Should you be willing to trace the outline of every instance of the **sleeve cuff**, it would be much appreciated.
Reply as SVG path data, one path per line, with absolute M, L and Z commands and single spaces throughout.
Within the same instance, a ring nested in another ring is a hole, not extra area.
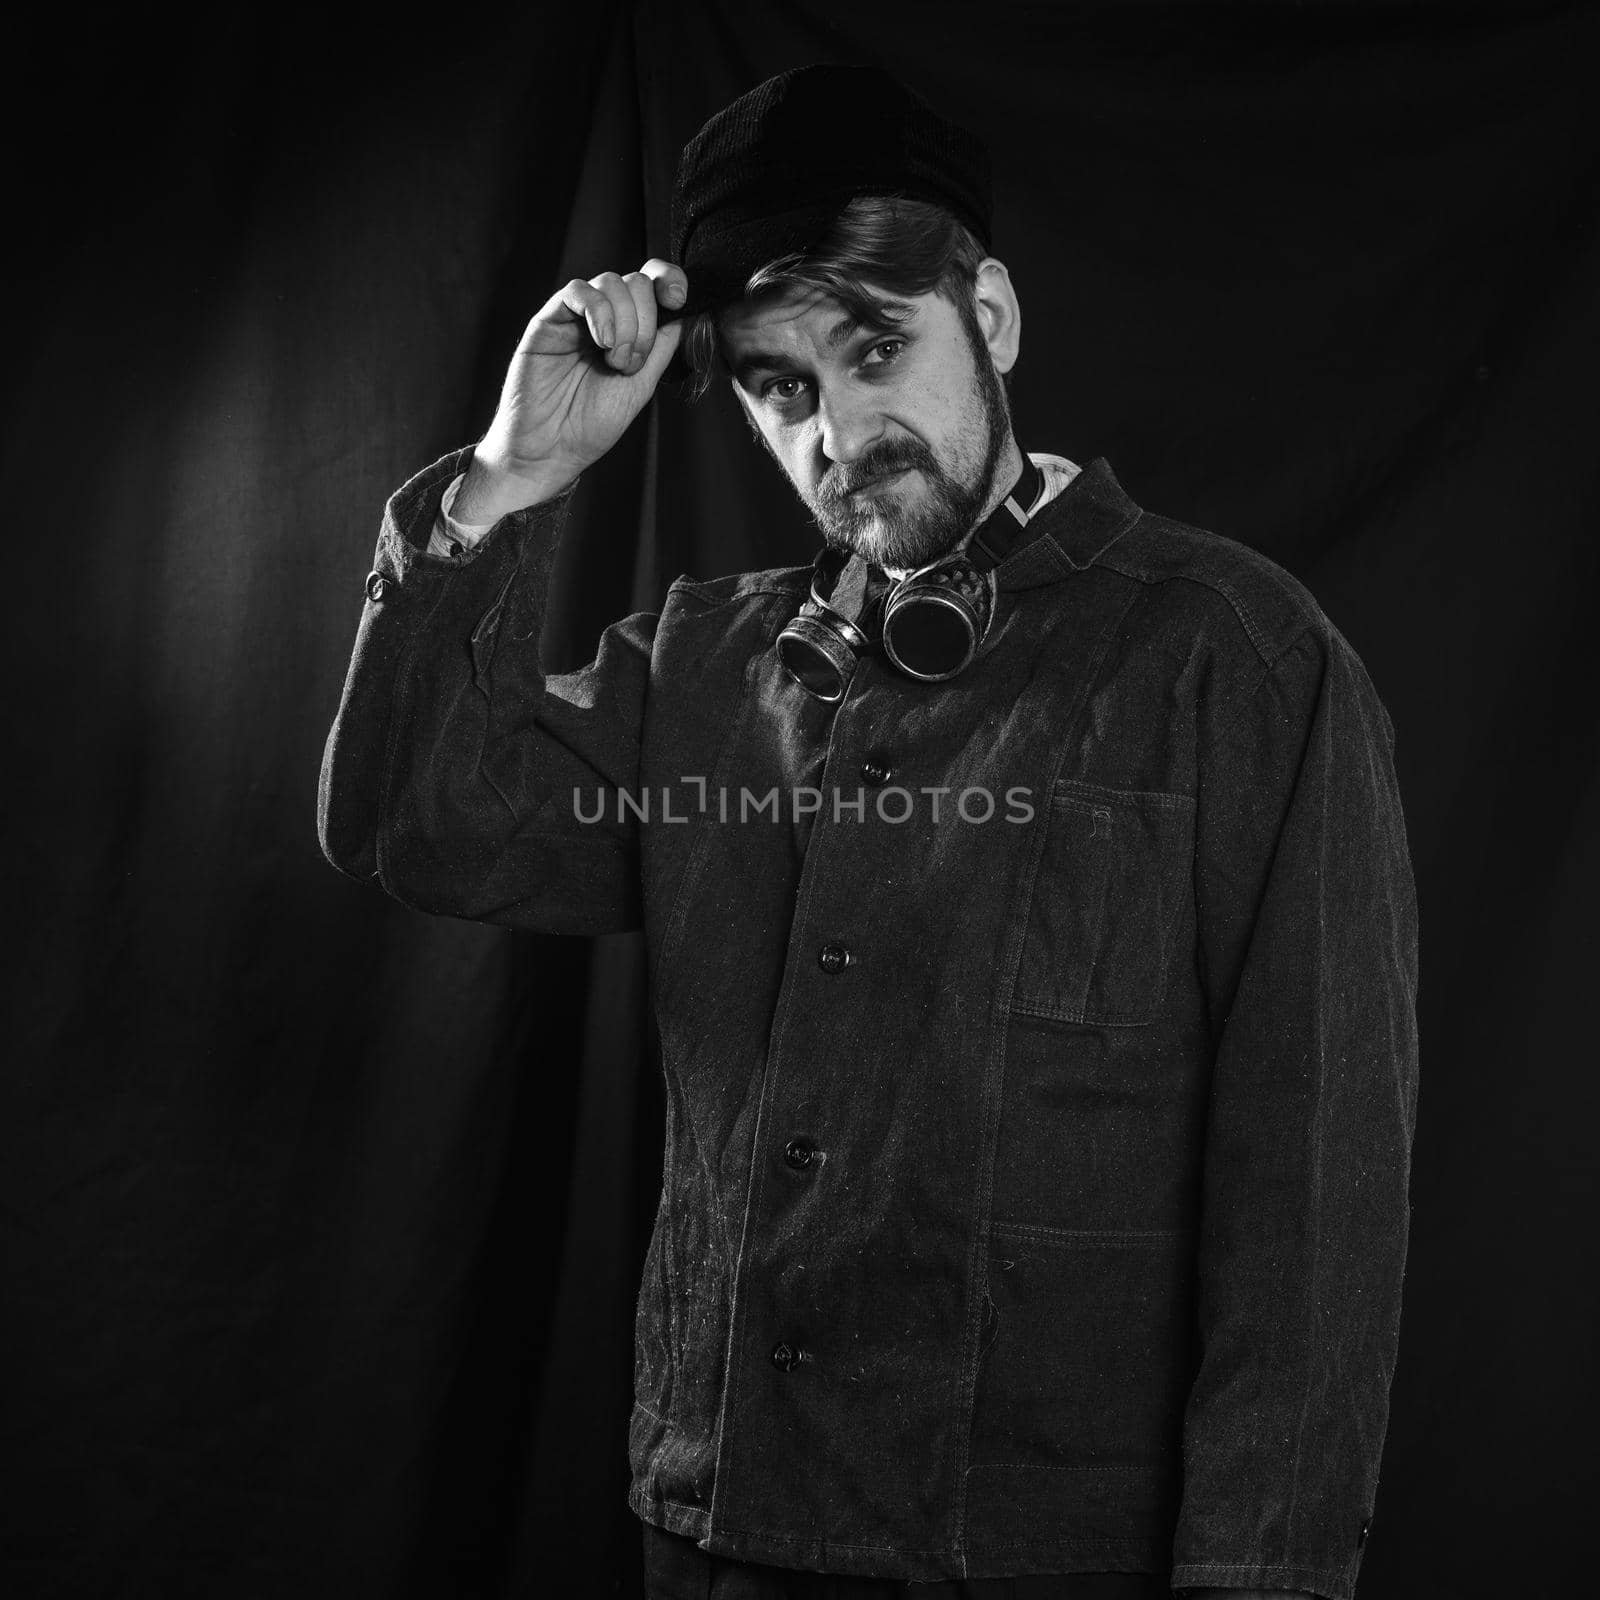
M 472 549 L 495 525 L 491 522 L 485 523 L 465 522 L 451 516 L 451 508 L 465 476 L 464 472 L 457 474 L 444 490 L 438 515 L 435 519 L 427 551 L 437 557 L 450 558 Z

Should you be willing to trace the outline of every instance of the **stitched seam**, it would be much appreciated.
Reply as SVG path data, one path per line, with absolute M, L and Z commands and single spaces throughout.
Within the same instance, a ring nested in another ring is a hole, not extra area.
M 1009 1010 L 1012 1015 L 1029 1016 L 1047 1020 L 1091 1027 L 1150 1027 L 1161 1021 L 1161 1017 L 1139 1017 L 1125 1013 L 1111 1013 L 1097 1014 L 1091 1019 L 1082 1008 L 1063 1009 L 1028 1003 L 1013 1003 Z
M 803 600 L 809 593 L 809 588 L 795 588 L 778 584 L 762 585 L 739 588 L 721 598 L 706 592 L 716 580 L 697 581 L 679 577 L 671 586 L 669 590 L 691 595 L 709 608 L 725 605 L 759 596 L 776 596 L 791 600 Z
M 1080 790 L 1112 800 L 1144 801 L 1161 807 L 1176 809 L 1185 805 L 1194 807 L 1195 797 L 1179 792 L 1131 790 L 1118 789 L 1073 778 L 1058 778 L 1056 782 L 1057 798 L 1068 804 L 1073 804 L 1073 791 Z M 1079 801 L 1080 808 L 1091 809 L 1087 801 Z
M 1240 691 L 1231 702 L 1219 708 L 1218 733 L 1230 731 L 1236 721 L 1243 716 L 1258 694 L 1278 676 L 1278 669 L 1292 653 L 1308 640 L 1318 642 L 1316 629 L 1310 624 L 1294 636 L 1278 654 L 1265 663 L 1258 678 L 1247 688 Z
M 1178 1572 L 1214 1575 L 1227 1574 L 1261 1574 L 1310 1576 L 1336 1583 L 1343 1581 L 1344 1569 L 1333 1569 L 1271 1564 L 1267 1565 L 1206 1563 L 1184 1563 L 1174 1567 L 1174 1575 Z
M 1140 1549 L 1161 1541 L 1153 1535 L 1134 1535 L 1130 1536 L 1107 1536 L 1092 1538 L 1054 1539 L 1045 1538 L 1013 1540 L 1002 1542 L 982 1540 L 977 1547 L 984 1555 L 1005 1551 L 1046 1549 L 1066 1551 L 1081 1550 L 1095 1550 L 1110 1547 L 1129 1547 Z
M 1116 1230 L 1112 1229 L 1075 1229 L 1059 1228 L 1044 1224 L 996 1222 L 991 1227 L 992 1233 L 1034 1238 L 1065 1244 L 1081 1244 L 1087 1246 L 1111 1244 L 1141 1244 L 1148 1245 L 1185 1240 L 1194 1236 L 1193 1228 Z
M 1174 573 L 1155 578 L 1139 570 L 1130 569 L 1102 556 L 1101 565 L 1147 587 L 1156 587 L 1167 582 L 1188 582 L 1223 595 L 1264 663 L 1270 663 L 1271 657 L 1263 631 L 1239 593 L 1223 579 L 1201 576 L 1192 572 Z

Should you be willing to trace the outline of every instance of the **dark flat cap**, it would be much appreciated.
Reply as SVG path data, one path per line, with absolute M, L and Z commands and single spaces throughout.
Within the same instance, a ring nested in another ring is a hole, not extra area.
M 817 64 L 784 72 L 763 82 L 712 117 L 682 151 L 673 195 L 671 258 L 685 268 L 691 290 L 686 312 L 718 307 L 740 298 L 751 272 L 780 255 L 813 249 L 846 203 L 860 195 L 897 195 L 931 202 L 950 210 L 990 250 L 992 229 L 991 163 L 988 150 L 979 138 L 948 120 L 889 73 L 867 66 Z

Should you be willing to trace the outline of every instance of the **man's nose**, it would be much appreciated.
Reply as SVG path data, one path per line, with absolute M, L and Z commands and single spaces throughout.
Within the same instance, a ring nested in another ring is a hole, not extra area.
M 874 396 L 859 386 L 847 382 L 822 389 L 818 398 L 818 414 L 821 427 L 821 448 L 830 461 L 842 464 L 854 463 L 884 433 L 884 419 Z

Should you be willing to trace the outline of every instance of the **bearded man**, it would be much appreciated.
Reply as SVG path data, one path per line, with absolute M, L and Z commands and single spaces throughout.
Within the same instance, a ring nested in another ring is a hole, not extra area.
M 682 152 L 669 257 L 564 285 L 529 323 L 486 437 L 418 474 L 388 504 L 345 694 L 325 752 L 318 822 L 331 861 L 420 909 L 548 932 L 644 931 L 668 1104 L 663 1192 L 639 1296 L 630 1503 L 644 1522 L 650 1595 L 1154 1597 L 1171 1591 L 1351 1597 L 1372 1511 L 1397 1342 L 1417 1068 L 1415 894 L 1386 713 L 1354 651 L 1297 579 L 1239 543 L 1139 509 L 1105 463 L 1018 448 L 1005 382 L 1022 348 L 1019 296 L 992 244 L 988 158 L 981 144 L 883 72 L 819 65 L 769 79 L 713 118 Z M 724 380 L 823 536 L 812 565 L 672 584 L 660 609 L 608 627 L 588 667 L 547 676 L 538 656 L 551 561 L 574 487 L 643 409 L 676 357 L 696 386 Z

